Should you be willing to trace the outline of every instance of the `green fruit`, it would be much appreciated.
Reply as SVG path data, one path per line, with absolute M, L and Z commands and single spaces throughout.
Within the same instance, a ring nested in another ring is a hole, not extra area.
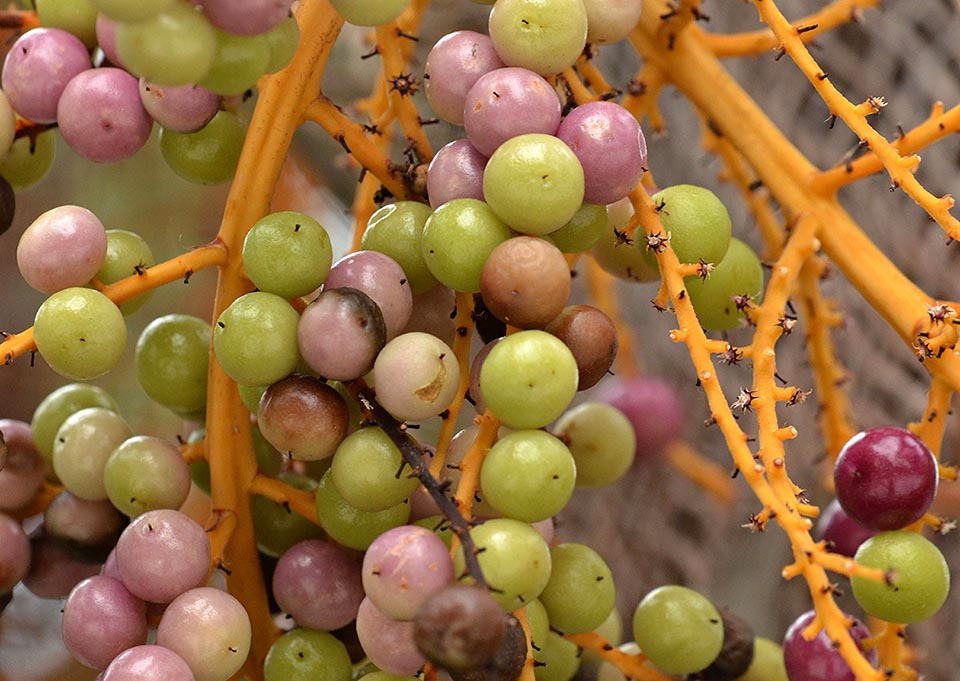
M 763 267 L 755 252 L 746 244 L 738 239 L 732 238 L 725 257 L 705 279 L 695 276 L 685 277 L 685 284 L 692 304 L 699 320 L 704 329 L 719 331 L 729 330 L 739 325 L 745 316 L 745 311 L 738 308 L 737 301 L 738 297 L 749 296 L 752 301 L 759 304 L 763 288 Z
M 710 601 L 696 591 L 685 587 L 670 585 L 654 589 L 641 600 L 634 613 L 633 626 L 635 640 L 652 664 L 662 671 L 671 674 L 692 674 L 709 666 L 719 655 L 723 642 L 723 626 L 720 614 Z
M 950 579 L 949 569 L 943 555 L 935 545 L 917 533 L 903 530 L 879 533 L 861 545 L 855 556 L 857 564 L 892 572 L 892 584 L 855 576 L 851 580 L 854 596 L 866 613 L 883 620 L 906 624 L 922 621 L 936 613 L 945 602 L 949 591 Z

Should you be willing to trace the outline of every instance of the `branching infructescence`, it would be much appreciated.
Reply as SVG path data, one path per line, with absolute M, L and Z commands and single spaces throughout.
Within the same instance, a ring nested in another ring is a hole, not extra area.
M 831 330 L 842 324 L 842 317 L 835 311 L 833 301 L 823 297 L 820 287 L 821 275 L 826 265 L 822 258 L 816 257 L 806 261 L 800 275 L 800 285 L 797 297 L 803 314 L 807 350 L 814 373 L 815 391 L 819 405 L 819 422 L 826 452 L 831 463 L 836 459 L 842 447 L 856 432 L 845 387 L 846 377 L 843 367 L 836 355 Z
M 853 21 L 858 21 L 863 9 L 875 7 L 881 0 L 835 0 L 820 10 L 797 21 L 796 26 L 806 28 L 799 36 L 804 43 L 812 43 L 818 35 L 828 32 L 841 25 Z M 780 42 L 768 28 L 755 31 L 733 34 L 702 33 L 700 38 L 717 57 L 735 57 L 756 56 L 778 49 Z
M 389 159 L 379 147 L 365 132 L 362 125 L 351 120 L 332 102 L 324 96 L 320 96 L 305 112 L 304 117 L 321 125 L 328 134 L 340 143 L 343 148 L 387 189 L 398 200 L 412 199 L 412 193 L 404 181 L 402 173 Z
M 921 124 L 905 133 L 892 143 L 893 148 L 901 155 L 914 154 L 943 138 L 960 131 L 960 104 L 945 112 L 943 102 L 936 102 L 933 106 L 930 116 Z M 811 185 L 816 191 L 829 194 L 846 185 L 879 172 L 885 168 L 880 156 L 871 151 L 856 159 L 817 174 L 811 181 Z
M 351 390 L 358 400 L 361 406 L 390 438 L 400 451 L 406 464 L 437 504 L 463 548 L 464 560 L 467 572 L 476 583 L 488 589 L 477 557 L 479 552 L 470 535 L 469 513 L 462 513 L 456 502 L 447 495 L 449 484 L 441 482 L 431 474 L 424 450 L 407 433 L 405 427 L 386 411 L 376 400 L 375 393 L 360 380 L 350 383 Z
M 219 241 L 200 247 L 149 268 L 143 269 L 138 273 L 102 288 L 101 292 L 119 305 L 145 292 L 175 281 L 188 282 L 191 275 L 200 270 L 224 265 L 228 259 L 227 251 Z M 0 356 L 6 364 L 19 356 L 36 350 L 32 327 L 18 334 L 8 334 L 0 344 Z
M 949 195 L 938 197 L 925 190 L 914 175 L 920 160 L 919 156 L 912 154 L 904 156 L 866 121 L 866 116 L 875 113 L 886 104 L 882 96 L 870 97 L 862 105 L 854 105 L 833 86 L 827 73 L 823 71 L 810 54 L 800 38 L 800 28 L 788 22 L 772 0 L 754 1 L 762 20 L 768 24 L 780 42 L 780 46 L 798 66 L 827 105 L 830 115 L 838 117 L 871 149 L 887 171 L 891 179 L 892 187 L 902 189 L 940 225 L 951 240 L 960 239 L 960 221 L 949 213 L 955 202 Z
M 933 377 L 928 392 L 927 404 L 920 420 L 909 425 L 910 430 L 923 439 L 932 452 L 939 458 L 951 402 L 954 390 L 939 378 Z
M 818 282 L 825 264 L 814 252 L 821 249 L 924 362 L 933 377 L 925 414 L 912 428 L 939 454 L 952 392 L 960 388 L 960 359 L 956 354 L 955 312 L 917 288 L 881 253 L 839 205 L 837 189 L 883 169 L 955 239 L 960 225 L 949 212 L 954 200 L 931 195 L 914 179 L 918 151 L 960 128 L 960 108 L 935 105 L 929 120 L 890 143 L 866 122 L 884 103 L 878 96 L 856 106 L 835 89 L 804 46 L 820 33 L 853 19 L 879 0 L 838 0 L 797 23 L 788 23 L 772 0 L 754 0 L 761 17 L 772 29 L 734 35 L 710 35 L 691 23 L 704 18 L 699 0 L 651 0 L 631 39 L 644 65 L 628 86 L 623 104 L 657 132 L 664 126 L 656 102 L 664 83 L 675 84 L 703 116 L 706 145 L 722 158 L 759 224 L 770 258 L 777 258 L 764 302 L 748 311 L 756 330 L 751 344 L 741 348 L 706 337 L 684 292 L 683 277 L 698 274 L 698 264 L 680 263 L 666 240 L 656 256 L 664 279 L 654 304 L 676 312 L 678 327 L 670 337 L 685 344 L 736 466 L 763 506 L 748 524 L 759 531 L 774 518 L 790 538 L 795 561 L 783 569 L 784 578 L 805 577 L 818 615 L 804 635 L 825 629 L 861 681 L 916 679 L 906 664 L 902 625 L 888 625 L 876 639 L 882 670 L 871 668 L 847 633 L 848 623 L 834 602 L 826 571 L 888 580 L 894 577 L 828 551 L 809 536 L 810 519 L 818 513 L 787 474 L 784 442 L 796 436 L 796 429 L 778 424 L 776 402 L 796 403 L 808 394 L 797 387 L 777 386 L 775 343 L 785 330 L 780 322 L 791 295 L 798 299 L 805 315 L 827 450 L 833 456 L 854 431 L 830 334 L 840 317 L 821 296 Z M 206 268 L 220 269 L 213 319 L 250 287 L 239 257 L 246 231 L 266 213 L 296 128 L 306 119 L 319 123 L 364 170 L 356 198 L 355 248 L 377 198 L 388 192 L 398 199 L 420 199 L 404 166 L 390 160 L 391 127 L 395 123 L 409 141 L 407 166 L 429 161 L 431 151 L 411 97 L 419 83 L 406 66 L 425 0 L 415 0 L 401 19 L 376 30 L 376 51 L 384 65 L 372 95 L 351 110 L 370 116 L 369 126 L 354 121 L 320 92 L 327 59 L 344 21 L 323 0 L 303 0 L 297 11 L 301 26 L 310 26 L 290 67 L 260 82 L 259 97 L 217 240 L 102 289 L 116 303 Z M 188 462 L 206 457 L 211 467 L 213 513 L 208 523 L 215 567 L 228 567 L 228 587 L 248 611 L 253 627 L 253 649 L 242 673 L 259 679 L 267 649 L 279 633 L 271 620 L 257 554 L 249 503 L 250 494 L 266 496 L 317 523 L 313 496 L 259 473 L 252 449 L 249 414 L 211 350 L 206 439 L 181 449 Z M 757 54 L 778 48 L 793 58 L 827 104 L 831 115 L 843 120 L 872 151 L 837 168 L 820 172 L 786 139 L 719 64 L 718 57 Z M 454 499 L 437 479 L 468 386 L 471 297 L 459 294 L 455 351 L 461 364 L 460 393 L 444 419 L 432 476 L 421 448 L 359 382 L 353 388 L 446 515 L 463 547 L 468 570 L 477 582 L 484 583 L 469 529 L 481 465 L 500 425 L 489 412 L 476 418 L 481 431 L 461 464 L 461 479 Z M 633 337 L 618 313 L 613 279 L 588 260 L 588 281 L 596 304 L 612 318 L 622 340 L 618 370 L 627 376 L 638 373 Z M 722 499 L 730 498 L 730 481 L 681 442 L 667 452 L 672 463 Z M 586 55 L 561 76 L 577 103 L 612 97 L 614 90 Z M 641 681 L 665 681 L 666 677 L 644 665 L 644 658 L 619 652 L 594 633 L 567 636 Z M 753 381 L 732 404 L 717 380 L 713 355 L 731 363 L 748 356 L 754 363 Z M 639 186 L 631 195 L 636 213 L 624 229 L 628 237 L 640 225 L 648 236 L 663 234 L 655 206 Z M 8 362 L 35 349 L 30 329 L 0 342 L 0 358 Z M 759 451 L 753 453 L 732 409 L 752 407 L 759 421 Z M 24 29 L 37 24 L 35 12 L 1 11 L 0 28 Z M 34 500 L 16 515 L 40 512 L 61 489 L 46 482 Z M 794 222 L 787 239 L 771 211 L 771 196 Z M 929 513 L 915 526 L 946 527 Z M 41 132 L 29 123 L 18 126 L 18 137 Z M 942 479 L 956 479 L 957 468 L 941 465 Z M 534 671 L 529 654 L 523 679 L 531 681 Z
M 806 346 L 815 377 L 815 393 L 820 406 L 820 425 L 830 462 L 835 459 L 844 443 L 855 433 L 848 399 L 844 390 L 844 369 L 835 353 L 831 331 L 842 322 L 842 317 L 833 310 L 831 301 L 823 297 L 820 290 L 820 279 L 826 265 L 822 257 L 816 255 L 806 261 L 801 271 L 798 295 L 805 323 Z M 769 192 L 746 165 L 742 156 L 726 137 L 718 135 L 709 125 L 703 124 L 704 146 L 723 160 L 725 170 L 721 177 L 734 180 L 751 211 L 766 246 L 765 254 L 767 258 L 775 258 L 780 254 L 785 237 L 785 233 L 770 204 Z M 742 356 L 750 354 L 743 350 Z
M 313 29 L 304 33 L 293 61 L 286 69 L 261 81 L 258 103 L 251 121 L 218 236 L 232 258 L 221 267 L 212 314 L 214 320 L 239 296 L 252 289 L 244 274 L 240 254 L 246 233 L 267 212 L 295 131 L 303 119 L 303 113 L 319 92 L 326 61 L 344 22 L 327 2 L 303 2 L 298 11 L 298 22 Z M 242 672 L 259 679 L 267 652 L 279 633 L 271 618 L 259 561 L 249 501 L 249 488 L 258 473 L 251 437 L 249 413 L 240 401 L 235 383 L 227 376 L 211 351 L 208 385 L 206 455 L 210 465 L 213 508 L 234 513 L 237 521 L 231 539 L 224 552 L 224 561 L 232 567 L 226 581 L 230 592 L 239 599 L 248 612 L 252 627 L 252 648 Z
M 785 304 L 803 262 L 815 249 L 816 222 L 806 215 L 796 226 L 780 259 L 773 267 L 774 279 L 770 282 L 757 321 L 757 330 L 754 340 L 754 385 L 761 449 L 756 458 L 747 445 L 747 437 L 740 428 L 719 384 L 704 333 L 698 322 L 688 296 L 679 296 L 684 289 L 679 263 L 672 249 L 668 248 L 657 254 L 660 270 L 680 327 L 672 333 L 673 340 L 687 346 L 713 413 L 713 419 L 721 428 L 736 465 L 764 507 L 751 522 L 760 530 L 770 518 L 775 517 L 790 539 L 797 563 L 784 569 L 784 577 L 802 574 L 808 583 L 818 618 L 860 679 L 873 681 L 882 678 L 863 657 L 847 632 L 845 618 L 834 602 L 825 569 L 810 558 L 819 553 L 828 564 L 834 562 L 822 547 L 814 543 L 809 533 L 811 523 L 796 510 L 798 489 L 787 477 L 782 442 L 796 434 L 794 429 L 781 429 L 777 424 L 775 387 L 774 342 L 783 330 L 775 321 Z M 645 191 L 632 192 L 636 213 L 647 235 L 663 231 L 656 208 Z M 853 562 L 846 558 L 847 563 L 832 566 L 847 572 L 856 570 L 858 574 L 882 580 L 885 576 L 879 571 L 856 568 Z
M 782 248 L 785 234 L 771 204 L 769 192 L 763 184 L 749 168 L 740 154 L 726 138 L 717 134 L 705 120 L 701 120 L 703 143 L 706 150 L 716 155 L 722 160 L 724 167 L 720 174 L 720 179 L 733 181 L 738 188 L 743 199 L 749 208 L 765 245 L 763 256 L 767 260 L 776 258 Z
M 728 470 L 697 452 L 688 442 L 679 440 L 669 444 L 665 452 L 668 462 L 683 475 L 706 491 L 719 503 L 730 506 L 736 499 L 736 491 Z
M 648 118 L 649 130 L 654 133 L 663 132 L 665 125 L 658 106 L 658 99 L 667 78 L 663 69 L 649 62 L 644 62 L 636 76 L 628 84 L 627 93 L 622 102 L 623 106 L 634 114 L 637 119 L 641 121 Z

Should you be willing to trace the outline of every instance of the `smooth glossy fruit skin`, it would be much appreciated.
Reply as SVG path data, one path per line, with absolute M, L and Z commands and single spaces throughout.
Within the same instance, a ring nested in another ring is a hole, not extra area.
M 641 179 L 646 165 L 647 145 L 639 124 L 632 114 L 619 104 L 607 101 L 597 101 L 580 105 L 565 117 L 556 133 L 577 155 L 584 169 L 585 179 L 585 189 L 584 200 L 592 204 L 610 204 L 626 197 Z
M 331 0 L 331 4 L 346 21 L 357 26 L 375 26 L 389 22 L 397 18 L 409 4 L 409 0 Z
M 202 409 L 206 403 L 210 337 L 210 325 L 200 318 L 181 314 L 171 314 L 156 318 L 142 332 L 137 343 L 135 357 L 138 379 L 145 392 L 155 401 L 179 413 L 189 413 Z
M 754 641 L 754 658 L 746 672 L 737 681 L 789 681 L 784 664 L 783 650 L 780 645 L 766 638 L 756 637 Z
M 246 128 L 237 114 L 229 111 L 219 111 L 207 125 L 196 132 L 188 133 L 181 133 L 161 128 L 160 135 L 161 151 L 165 161 L 177 175 L 191 182 L 210 185 L 225 183 L 232 178 L 237 167 L 246 132 Z
M 264 681 L 351 681 L 351 662 L 346 647 L 330 633 L 301 628 L 286 633 L 271 646 L 264 664 Z
M 249 653 L 251 641 L 251 626 L 247 612 L 238 600 L 226 592 L 210 587 L 198 587 L 184 593 L 171 602 L 164 613 L 157 630 L 157 644 L 171 649 L 183 658 L 193 671 L 196 681 L 226 681 L 238 671 L 246 660 Z
M 431 273 L 444 285 L 456 291 L 479 292 L 482 267 L 490 253 L 500 244 L 512 236 L 511 230 L 491 208 L 488 204 L 476 199 L 466 198 L 451 200 L 436 209 L 424 226 L 422 238 L 422 256 Z
M 535 652 L 535 659 L 544 665 L 534 668 L 536 681 L 571 681 L 575 676 L 580 665 L 580 651 L 576 645 L 553 631 L 549 631 L 540 650 Z
M 802 633 L 815 617 L 815 612 L 811 610 L 801 615 L 788 629 L 783 640 L 783 653 L 787 680 L 792 681 L 855 681 L 855 676 L 847 663 L 832 644 L 825 630 L 821 630 L 813 640 L 808 641 L 803 638 Z M 854 641 L 863 650 L 862 641 L 871 636 L 870 630 L 855 618 L 851 618 L 853 623 L 848 630 Z M 867 659 L 874 667 L 877 663 L 877 652 L 874 648 L 864 652 Z
M 17 247 L 17 263 L 21 274 L 30 286 L 39 291 L 49 294 L 66 288 L 86 285 L 104 263 L 108 246 L 107 234 L 102 223 L 93 212 L 80 206 L 64 205 L 47 211 L 38 217 L 22 234 Z
M 256 223 L 244 239 L 242 255 L 244 268 L 248 276 L 257 288 L 287 298 L 307 295 L 321 285 L 329 272 L 332 261 L 332 249 L 329 235 L 319 222 L 307 215 L 291 211 L 282 211 L 265 216 Z
M 61 135 L 71 148 L 86 159 L 99 163 L 111 163 L 129 158 L 142 148 L 149 138 L 153 127 L 153 120 L 143 107 L 140 97 L 138 80 L 122 69 L 105 67 L 85 71 L 74 77 L 64 90 L 58 103 L 57 116 Z
M 567 541 L 551 548 L 551 575 L 547 585 L 538 597 L 546 610 L 552 627 L 565 633 L 577 633 L 590 631 L 602 625 L 614 609 L 616 592 L 612 572 L 600 554 L 587 545 Z
M 72 656 L 85 666 L 101 670 L 105 669 L 118 654 L 131 647 L 145 644 L 147 639 L 147 626 L 144 601 L 130 593 L 118 579 L 106 576 L 93 576 L 78 584 L 71 592 L 63 608 L 62 632 L 65 644 Z
M 565 507 L 574 489 L 576 478 L 576 468 L 573 457 L 564 443 L 554 436 L 540 430 L 519 430 L 499 439 L 489 451 L 481 469 L 481 485 L 487 502 L 506 517 L 531 522 L 547 520 Z
M 437 280 L 430 272 L 425 262 L 422 250 L 423 229 L 432 212 L 431 207 L 417 201 L 399 201 L 382 207 L 373 213 L 369 219 L 361 241 L 361 248 L 380 252 L 390 257 L 398 263 L 408 278 L 414 296 L 425 293 L 437 285 Z M 442 148 L 434 159 L 441 157 Z M 462 139 L 463 144 L 470 145 Z
M 57 119 L 57 103 L 64 89 L 74 76 L 91 68 L 89 53 L 80 40 L 66 31 L 56 28 L 41 27 L 28 31 L 17 40 L 5 58 L 2 71 L 2 87 L 11 105 L 18 114 L 37 123 L 55 123 Z
M 932 504 L 938 488 L 939 470 L 937 459 L 921 439 L 907 430 L 898 427 L 882 426 L 859 433 L 849 440 L 841 450 L 834 467 L 834 480 L 838 501 L 849 516 L 862 525 L 873 530 L 898 530 L 920 519 Z
M 488 25 L 488 31 L 499 56 L 507 65 L 527 68 L 545 76 L 553 75 L 574 64 L 584 48 L 587 32 L 587 14 L 581 0 L 498 0 L 490 14 Z
M 662 189 L 651 197 L 658 207 L 661 223 L 670 240 L 670 246 L 682 263 L 696 263 L 700 259 L 716 265 L 723 260 L 730 242 L 732 227 L 731 220 L 725 206 L 713 192 L 706 188 L 682 183 Z M 657 269 L 655 254 L 647 248 L 644 239 L 636 243 L 651 265 Z
M 484 171 L 483 191 L 487 204 L 510 227 L 524 234 L 543 235 L 559 229 L 569 222 L 578 211 L 584 199 L 584 171 L 574 152 L 563 142 L 554 136 L 538 133 L 530 133 L 513 137 L 502 144 L 491 156 Z
M 197 82 L 205 75 L 212 65 L 216 51 L 215 30 L 193 6 L 185 3 L 175 3 L 166 11 L 144 21 L 119 24 L 116 33 L 116 48 L 125 66 L 132 72 L 153 82 L 166 85 L 184 85 Z
M 863 543 L 854 557 L 858 564 L 887 571 L 892 569 L 893 583 L 889 584 L 855 576 L 851 581 L 854 596 L 866 613 L 887 621 L 909 624 L 921 621 L 934 615 L 946 601 L 950 584 L 949 568 L 942 554 L 934 544 L 917 533 L 906 531 L 881 532 Z
M 251 386 L 269 385 L 285 377 L 294 371 L 300 359 L 297 343 L 297 329 L 300 318 L 296 310 L 283 298 L 266 292 L 254 292 L 243 295 L 232 303 L 220 316 L 214 329 L 213 342 L 215 353 L 225 372 L 239 384 Z
M 599 487 L 617 482 L 630 468 L 636 449 L 635 436 L 629 419 L 617 408 L 601 402 L 584 402 L 564 414 L 556 424 L 556 434 L 567 443 L 577 467 L 577 487 Z
M 548 582 L 551 566 L 551 555 L 546 543 L 538 533 L 527 523 L 507 518 L 501 518 L 486 521 L 469 532 L 477 546 L 483 550 L 477 556 L 487 583 L 494 589 L 490 592 L 505 610 L 511 611 L 538 597 Z M 454 574 L 459 575 L 466 574 L 462 546 L 455 555 Z
M 874 530 L 868 529 L 850 517 L 843 509 L 837 500 L 833 499 L 822 511 L 817 521 L 817 538 L 831 542 L 833 552 L 852 558 L 860 546 L 868 539 L 878 533 Z
M 658 669 L 671 674 L 688 674 L 702 670 L 715 660 L 721 651 L 723 639 L 723 628 L 720 614 L 708 599 L 694 590 L 682 586 L 668 585 L 653 590 L 642 599 L 634 612 L 633 623 L 634 637 L 646 656 Z
M 578 372 L 575 359 L 569 349 L 557 338 L 543 331 L 531 330 L 507 336 L 492 349 L 481 367 L 480 386 L 488 408 L 508 427 L 520 429 L 534 429 L 543 427 L 558 418 L 569 405 L 577 391 Z
M 738 239 L 731 237 L 726 254 L 706 279 L 696 276 L 686 277 L 684 281 L 692 304 L 702 327 L 708 330 L 721 331 L 735 328 L 743 323 L 745 311 L 740 309 L 736 298 L 747 295 L 755 304 L 760 302 L 763 289 L 763 267 L 758 257 L 751 247 Z
M 595 45 L 602 45 L 617 42 L 627 37 L 636 25 L 641 15 L 643 0 L 583 0 L 588 19 L 588 41 Z
M 356 628 L 358 639 L 371 662 L 384 671 L 398 675 L 406 675 L 415 674 L 427 660 L 416 646 L 413 636 L 414 622 L 392 620 L 378 610 L 369 598 L 365 598 L 361 604 L 357 615 Z
M 128 277 L 135 276 L 157 263 L 147 242 L 138 234 L 124 230 L 106 230 L 107 241 L 106 256 L 95 277 L 105 284 L 111 284 Z M 118 306 L 124 316 L 128 316 L 141 308 L 151 298 L 153 291 L 148 291 L 122 303 Z
M 346 626 L 355 619 L 360 604 L 364 597 L 359 555 L 333 542 L 318 540 L 306 540 L 291 547 L 280 557 L 272 578 L 273 593 L 280 608 L 295 619 L 299 626 L 328 631 Z
M 39 404 L 33 414 L 31 425 L 34 441 L 38 451 L 50 465 L 52 461 L 52 455 L 57 431 L 64 421 L 72 414 L 89 407 L 98 407 L 117 412 L 119 407 L 112 397 L 100 387 L 81 383 L 74 383 L 60 387 L 49 394 Z
M 126 345 L 126 326 L 121 312 L 109 298 L 95 290 L 76 287 L 59 291 L 48 298 L 38 309 L 34 324 L 34 335 L 38 350 L 53 370 L 65 377 L 76 380 L 87 380 L 99 377 L 111 370 L 120 360 Z

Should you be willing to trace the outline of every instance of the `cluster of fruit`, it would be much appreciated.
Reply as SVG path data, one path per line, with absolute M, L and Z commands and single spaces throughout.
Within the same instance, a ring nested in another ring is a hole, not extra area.
M 227 373 L 249 413 L 260 479 L 310 499 L 306 510 L 265 492 L 250 500 L 255 536 L 281 635 L 270 648 L 261 668 L 267 681 L 313 678 L 378 681 L 418 674 L 428 662 L 457 681 L 490 676 L 513 681 L 534 663 L 536 681 L 570 681 L 585 663 L 605 681 L 623 681 L 625 668 L 582 655 L 580 636 L 600 634 L 603 653 L 622 640 L 613 573 L 596 549 L 555 538 L 553 521 L 580 488 L 613 484 L 639 459 L 656 456 L 681 433 L 682 409 L 670 388 L 653 380 L 606 379 L 619 349 L 616 323 L 598 307 L 571 303 L 571 264 L 584 253 L 617 278 L 647 283 L 659 280 L 658 255 L 670 248 L 685 267 L 685 288 L 702 328 L 723 332 L 748 323 L 765 284 L 760 259 L 734 232 L 726 208 L 710 190 L 682 183 L 652 194 L 664 232 L 632 237 L 625 232 L 647 164 L 646 140 L 633 114 L 612 100 L 575 104 L 561 96 L 556 78 L 590 47 L 623 40 L 640 18 L 640 0 L 496 0 L 487 34 L 458 30 L 435 43 L 425 62 L 424 93 L 435 114 L 465 131 L 438 151 L 426 171 L 426 201 L 396 200 L 371 213 L 357 251 L 336 260 L 328 233 L 313 217 L 294 211 L 271 212 L 249 227 L 240 250 L 227 254 L 250 284 L 212 322 L 182 314 L 161 315 L 136 342 L 137 380 L 152 400 L 195 423 L 205 420 L 211 359 Z M 109 394 L 78 382 L 53 392 L 36 409 L 32 424 L 0 420 L 0 511 L 28 509 L 43 485 L 61 485 L 32 536 L 12 516 L 0 514 L 0 595 L 20 582 L 40 597 L 66 598 L 61 631 L 69 652 L 108 681 L 227 681 L 247 664 L 253 630 L 244 604 L 222 589 L 219 558 L 187 495 L 211 495 L 220 483 L 203 455 L 203 425 L 183 444 L 133 434 Z M 14 143 L 19 116 L 41 126 L 55 124 L 68 144 L 92 162 L 113 162 L 135 154 L 159 122 L 163 155 L 178 174 L 203 183 L 232 177 L 246 130 L 227 100 L 291 61 L 300 35 L 289 0 L 89 0 L 93 30 L 70 32 L 53 25 L 28 31 L 14 42 L 4 65 L 0 101 L 0 174 L 17 189 L 40 179 L 50 132 L 40 132 L 27 152 Z M 836 463 L 837 507 L 822 520 L 821 534 L 860 565 L 885 570 L 889 584 L 854 576 L 853 592 L 867 615 L 909 624 L 931 616 L 946 599 L 950 576 L 939 550 L 917 533 L 903 531 L 926 514 L 938 485 L 938 461 L 916 436 L 883 427 L 852 439 Z M 32 334 L 49 367 L 70 380 L 90 381 L 115 368 L 127 344 L 125 317 L 147 302 L 147 293 L 117 304 L 98 289 L 149 270 L 156 262 L 144 238 L 109 229 L 85 207 L 60 205 L 37 218 L 20 237 L 16 258 L 24 280 L 49 297 L 38 309 Z M 808 637 L 815 612 L 798 617 L 780 645 L 754 635 L 748 624 L 688 588 L 667 584 L 648 593 L 633 612 L 632 640 L 619 650 L 648 661 L 651 678 L 682 674 L 708 681 L 853 681 L 853 672 L 824 632 Z M 393 21 L 407 6 L 406 0 L 330 0 L 347 21 L 367 27 Z M 454 419 L 464 398 L 476 407 L 477 421 L 435 445 L 411 437 L 419 424 Z M 483 345 L 470 351 L 462 306 L 472 305 Z M 851 617 L 850 634 L 861 643 L 870 633 Z M 596 386 L 595 397 L 575 404 L 576 395 Z
M 70 147 L 86 159 L 101 163 L 121 161 L 134 155 L 149 139 L 155 122 L 159 125 L 162 154 L 173 170 L 190 181 L 210 184 L 224 182 L 233 176 L 246 130 L 236 110 L 235 98 L 254 86 L 261 75 L 281 70 L 295 54 L 300 29 L 289 11 L 290 2 L 254 3 L 240 12 L 232 3 L 213 0 L 194 4 L 172 0 L 144 3 L 84 0 L 73 4 L 85 6 L 71 11 L 47 0 L 39 17 L 47 24 L 23 33 L 10 48 L 3 65 L 0 111 L 0 147 L 5 155 L 3 176 L 18 190 L 39 181 L 53 160 L 52 135 L 41 131 L 54 124 Z M 37 143 L 25 138 L 13 145 L 18 118 L 31 123 Z M 34 148 L 43 139 L 41 151 Z

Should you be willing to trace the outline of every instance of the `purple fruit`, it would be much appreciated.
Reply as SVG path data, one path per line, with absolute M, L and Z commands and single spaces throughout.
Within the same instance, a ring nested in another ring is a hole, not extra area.
M 815 612 L 811 610 L 800 616 L 787 630 L 783 643 L 784 659 L 787 675 L 790 681 L 855 681 L 855 676 L 847 663 L 831 642 L 825 630 L 821 630 L 812 641 L 805 640 L 801 634 L 815 617 Z M 858 620 L 853 620 L 853 624 L 849 629 L 850 634 L 858 645 L 865 639 L 871 636 L 870 631 Z M 866 658 L 875 666 L 877 662 L 877 651 L 871 648 Z
M 922 518 L 934 500 L 938 486 L 939 474 L 938 463 L 935 456 L 919 437 L 902 428 L 884 426 L 858 433 L 844 445 L 835 464 L 834 475 L 836 494 L 840 504 L 849 516 L 867 528 L 881 531 L 902 529 Z
M 641 459 L 661 455 L 668 444 L 682 436 L 684 423 L 684 407 L 676 391 L 672 386 L 657 378 L 645 377 L 635 379 L 610 381 L 602 385 L 597 400 L 614 406 L 626 415 L 634 429 L 636 437 L 636 459 Z

